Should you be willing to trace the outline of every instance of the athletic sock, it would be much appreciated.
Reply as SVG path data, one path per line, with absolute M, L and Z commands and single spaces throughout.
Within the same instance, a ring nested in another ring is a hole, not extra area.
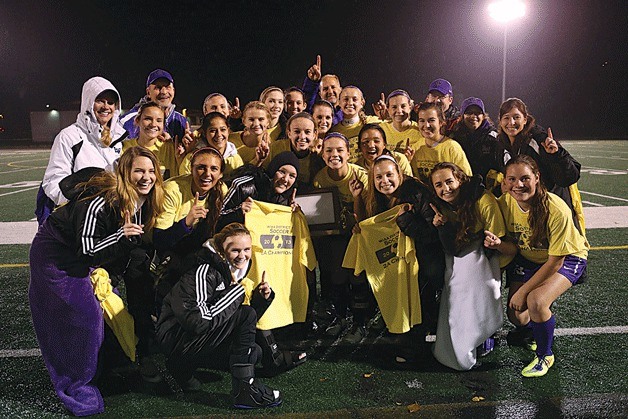
M 533 335 L 537 344 L 537 348 L 536 353 L 539 359 L 545 356 L 553 354 L 552 347 L 556 320 L 554 314 L 547 321 L 540 323 L 530 322 L 532 325 Z

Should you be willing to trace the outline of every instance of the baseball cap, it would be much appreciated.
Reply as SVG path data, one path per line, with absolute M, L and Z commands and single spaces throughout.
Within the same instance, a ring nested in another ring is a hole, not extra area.
M 444 79 L 436 79 L 430 84 L 428 92 L 435 90 L 443 94 L 444 95 L 453 95 L 453 92 L 451 83 Z
M 155 70 L 151 72 L 148 76 L 146 84 L 146 88 L 147 87 L 151 84 L 153 84 L 156 80 L 160 78 L 164 78 L 168 80 L 170 83 L 174 84 L 174 82 L 173 78 L 170 73 L 162 69 L 155 69 Z
M 462 114 L 464 114 L 467 108 L 474 105 L 480 108 L 482 112 L 482 113 L 486 113 L 483 101 L 479 98 L 475 97 L 469 97 L 464 100 L 461 105 L 461 110 Z

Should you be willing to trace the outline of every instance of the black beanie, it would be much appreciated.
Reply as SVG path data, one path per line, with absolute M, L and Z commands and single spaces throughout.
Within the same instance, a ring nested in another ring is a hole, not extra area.
M 299 161 L 297 157 L 293 152 L 289 151 L 284 151 L 275 156 L 268 165 L 267 172 L 270 178 L 274 178 L 275 173 L 279 170 L 279 168 L 285 165 L 290 165 L 294 167 L 296 171 L 298 177 L 299 167 Z

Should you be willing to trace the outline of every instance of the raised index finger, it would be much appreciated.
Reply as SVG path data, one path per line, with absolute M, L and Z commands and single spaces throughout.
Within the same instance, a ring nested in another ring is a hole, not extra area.
M 380 98 L 380 99 L 384 104 L 385 102 L 385 95 L 382 91 Z
M 198 206 L 199 202 L 199 193 L 197 192 L 196 191 L 195 198 L 193 206 Z
M 442 215 L 439 211 L 437 207 L 432 203 L 429 204 L 433 211 L 438 215 Z
M 261 283 L 265 283 L 266 282 L 265 280 L 266 276 L 266 272 L 265 269 L 262 273 L 261 279 Z
M 317 55 L 316 64 L 320 72 L 321 68 L 321 56 L 319 55 Z
M 551 139 L 553 139 L 553 135 L 551 130 L 552 129 L 548 127 L 547 133 L 547 137 Z
M 126 211 L 125 212 L 125 224 L 131 224 L 131 216 L 128 210 Z
M 234 107 L 239 108 L 240 106 L 239 98 L 237 97 L 235 97 L 235 103 Z

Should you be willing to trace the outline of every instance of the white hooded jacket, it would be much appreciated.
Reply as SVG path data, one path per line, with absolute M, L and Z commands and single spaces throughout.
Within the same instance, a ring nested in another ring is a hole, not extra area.
M 56 137 L 51 149 L 50 159 L 42 182 L 42 186 L 47 196 L 59 205 L 68 201 L 59 188 L 60 181 L 67 176 L 86 167 L 98 167 L 107 170 L 113 170 L 114 164 L 121 152 L 121 142 L 115 142 L 126 132 L 119 121 L 121 105 L 121 100 L 119 100 L 111 122 L 110 132 L 113 146 L 104 146 L 100 140 L 102 129 L 94 114 L 93 108 L 96 97 L 105 90 L 112 90 L 120 97 L 119 93 L 112 83 L 101 77 L 93 77 L 85 82 L 82 89 L 81 110 L 75 123 L 63 129 Z

